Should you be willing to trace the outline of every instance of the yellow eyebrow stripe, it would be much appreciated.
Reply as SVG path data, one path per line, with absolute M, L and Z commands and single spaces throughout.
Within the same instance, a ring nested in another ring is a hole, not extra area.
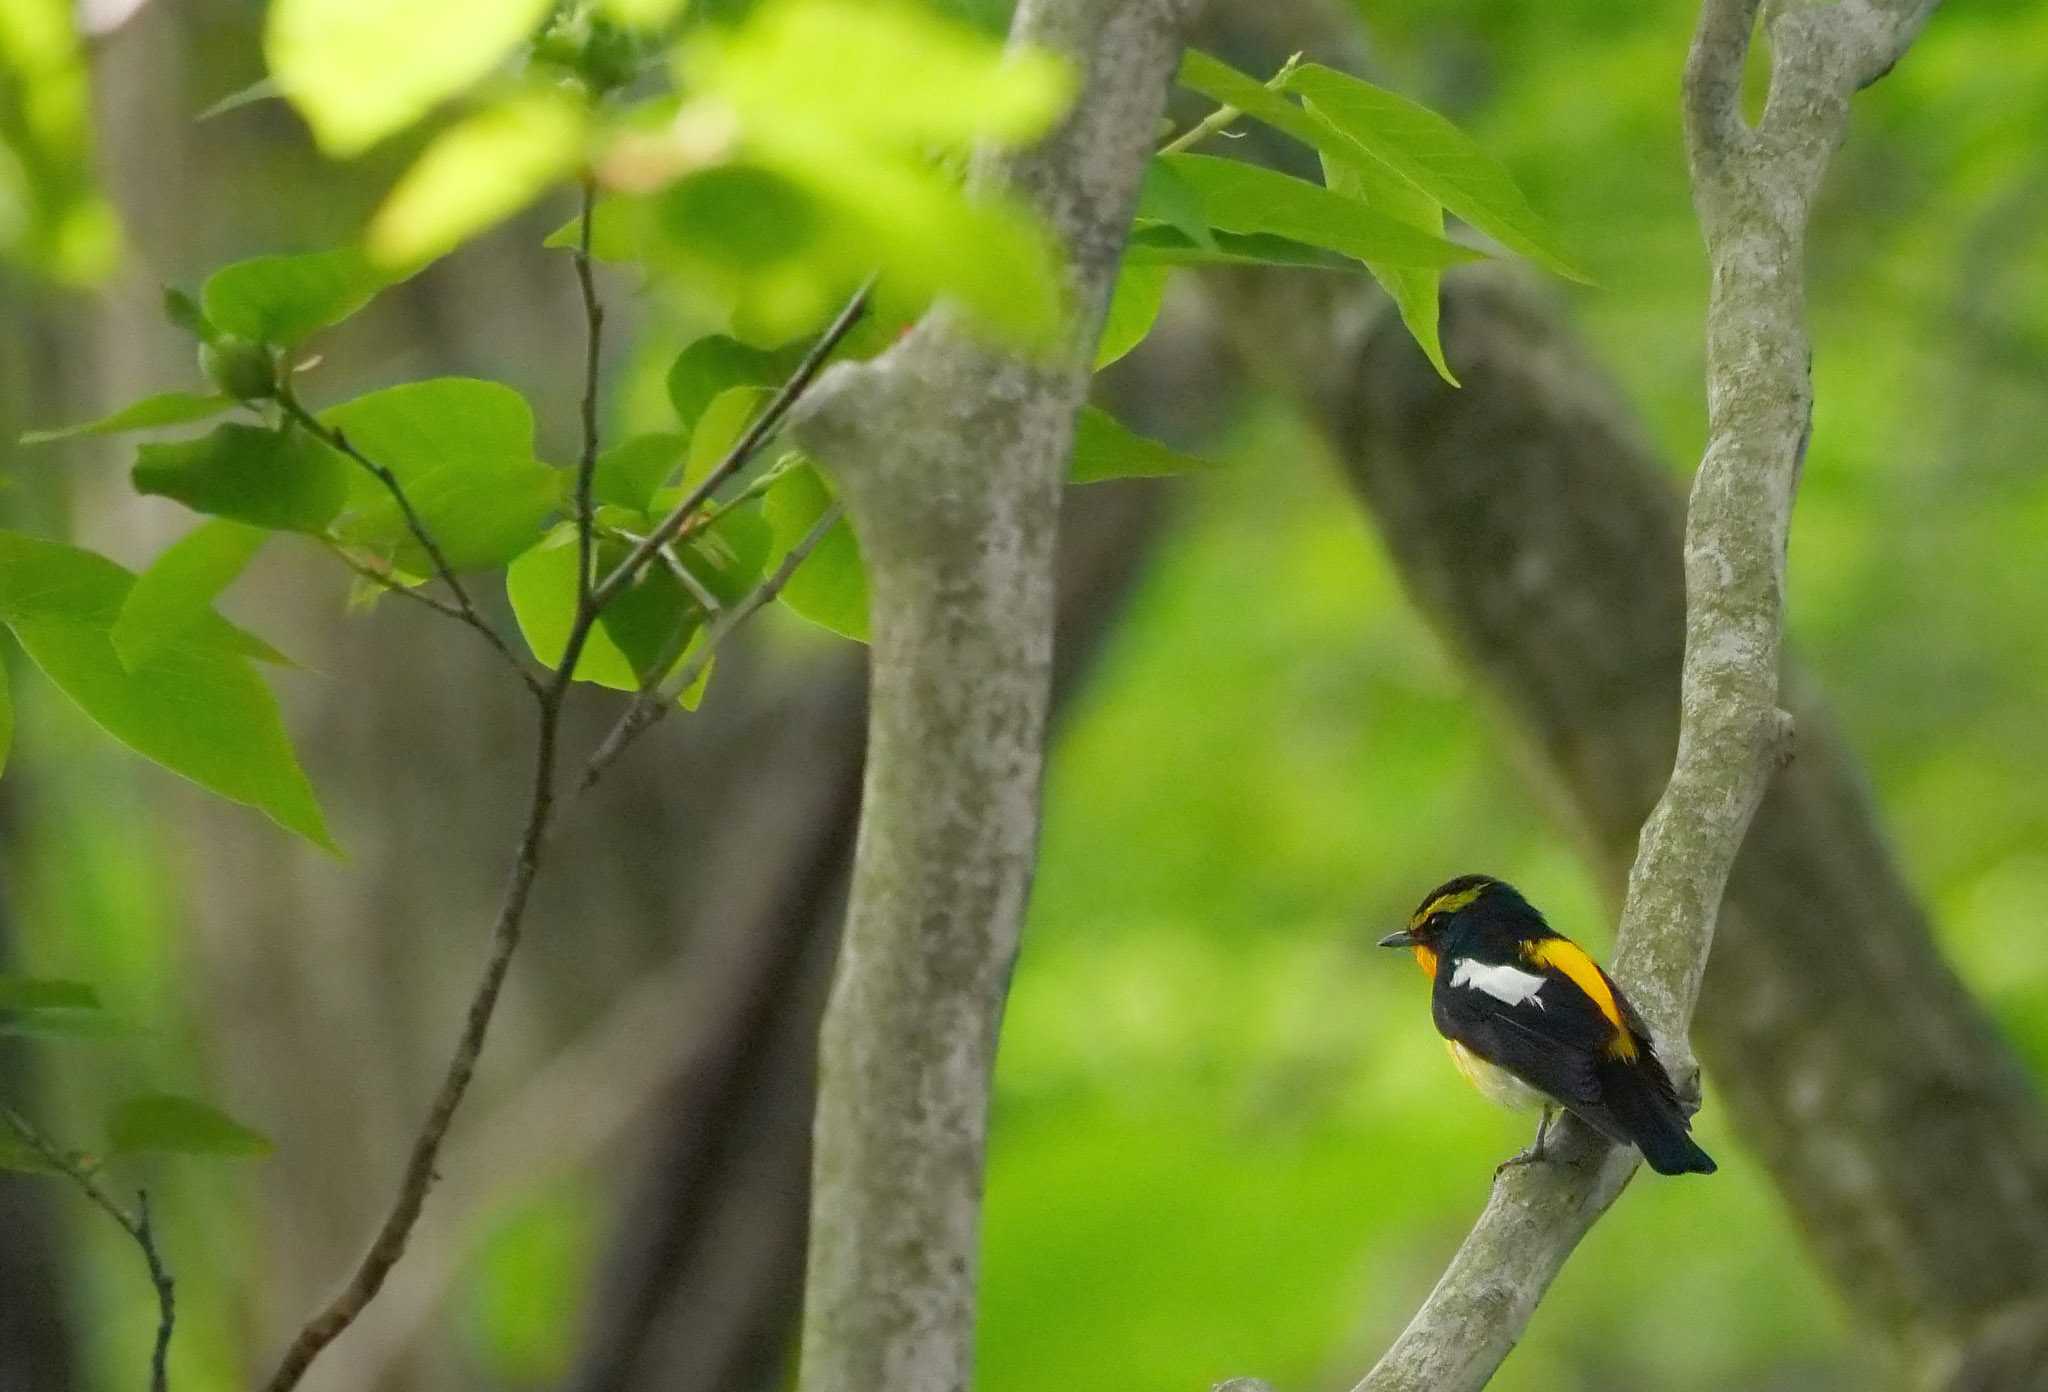
M 1595 1005 L 1617 1032 L 1607 1049 L 1611 1056 L 1626 1060 L 1633 1059 L 1637 1052 L 1632 1033 L 1622 1015 L 1611 986 L 1602 972 L 1588 954 L 1574 943 L 1560 936 L 1523 943 L 1522 956 L 1533 965 L 1555 968 L 1573 982 Z
M 1450 894 L 1442 895 L 1428 903 L 1409 920 L 1408 928 L 1412 930 L 1419 927 L 1435 913 L 1451 913 L 1472 903 L 1484 892 L 1485 886 L 1478 886 Z

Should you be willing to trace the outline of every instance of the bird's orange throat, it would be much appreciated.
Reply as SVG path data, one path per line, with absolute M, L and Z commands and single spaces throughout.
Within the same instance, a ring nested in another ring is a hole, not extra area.
M 1412 949 L 1415 958 L 1422 970 L 1433 980 L 1437 976 L 1438 962 L 1438 953 L 1418 942 Z

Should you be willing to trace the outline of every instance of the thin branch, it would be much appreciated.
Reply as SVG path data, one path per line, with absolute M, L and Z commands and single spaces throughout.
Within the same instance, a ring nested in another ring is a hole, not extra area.
M 454 597 L 454 617 L 483 636 L 493 649 L 519 673 L 523 684 L 538 696 L 539 684 L 501 634 L 479 612 L 394 473 L 356 448 L 339 429 L 326 425 L 306 410 L 286 384 L 280 387 L 278 401 L 286 416 L 318 439 L 357 463 L 379 481 L 396 503 L 408 529 L 428 557 L 436 576 Z M 363 569 L 351 565 L 361 575 Z
M 823 367 L 828 357 L 865 314 L 873 282 L 872 278 L 856 292 L 808 352 L 763 411 L 704 478 L 662 520 L 595 589 L 595 604 L 600 609 L 631 581 L 662 547 L 668 544 L 720 486 L 746 465 L 771 437 Z
M 779 567 L 738 605 L 720 615 L 691 659 L 669 676 L 648 682 L 587 761 L 577 788 L 578 795 L 591 789 L 634 739 L 661 720 L 709 666 L 717 650 L 731 632 L 778 596 L 797 570 L 841 518 L 842 506 L 835 500 L 785 556 Z M 657 664 L 657 672 L 664 671 L 681 655 L 681 643 L 673 654 Z
M 593 487 L 600 442 L 598 417 L 601 344 L 604 311 L 594 284 L 591 252 L 596 194 L 595 179 L 587 173 L 582 180 L 582 201 L 579 237 L 574 261 L 586 322 L 586 346 L 581 410 L 582 444 L 576 479 L 576 520 L 578 536 L 578 604 L 587 608 L 591 602 L 595 560 Z
M 492 626 L 481 620 L 474 610 L 466 611 L 457 604 L 440 598 L 422 589 L 406 585 L 354 556 L 341 544 L 323 538 L 331 551 L 352 573 L 394 595 L 425 607 L 442 616 L 475 629 L 483 635 L 497 653 L 502 656 L 530 694 L 539 697 L 542 691 L 542 685 L 525 663 L 521 661 Z
M 1773 72 L 1765 119 L 1755 132 L 1742 125 L 1736 100 L 1758 0 L 1705 0 L 1687 68 L 1685 110 L 1695 198 L 1713 269 L 1708 325 L 1709 439 L 1688 506 L 1685 546 L 1687 605 L 1678 756 L 1665 792 L 1643 827 L 1617 940 L 1615 972 L 1646 1020 L 1680 1090 L 1696 1097 L 1697 1070 L 1686 1037 L 1727 879 L 1764 789 L 1789 748 L 1790 719 L 1777 704 L 1786 540 L 1812 413 L 1801 278 L 1806 224 L 1829 159 L 1844 136 L 1851 94 L 1899 59 L 1931 7 L 1927 0 L 1853 0 L 1781 11 L 1773 18 Z M 1630 1179 L 1638 1158 L 1571 1122 L 1555 1140 L 1557 1163 L 1516 1167 L 1498 1176 L 1486 1209 L 1425 1304 L 1355 1392 L 1473 1392 L 1491 1378 L 1573 1248 Z
M 159 1314 L 151 1356 L 151 1392 L 168 1392 L 167 1357 L 176 1317 L 174 1280 L 156 1244 L 147 1191 L 138 1191 L 138 1207 L 132 1214 L 113 1199 L 99 1183 L 92 1169 L 51 1141 L 39 1128 L 12 1107 L 0 1107 L 0 1113 L 17 1136 L 46 1164 L 69 1180 L 89 1201 L 108 1215 L 138 1245 L 158 1300 Z
M 1245 114 L 1241 108 L 1226 104 L 1220 106 L 1187 131 L 1163 144 L 1156 153 L 1161 156 L 1182 153 L 1212 135 L 1223 132 Z M 1291 55 L 1277 72 L 1264 85 L 1270 90 L 1278 91 L 1301 63 L 1304 54 L 1296 53 Z

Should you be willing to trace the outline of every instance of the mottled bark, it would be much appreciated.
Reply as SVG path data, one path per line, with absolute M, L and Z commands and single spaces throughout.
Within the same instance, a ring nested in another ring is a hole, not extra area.
M 1937 952 L 1926 919 L 1885 842 L 1863 778 L 1809 681 L 1791 667 L 1784 686 L 1798 725 L 1798 758 L 1774 779 L 1731 877 L 1695 1028 L 1709 1071 L 1708 1095 L 1764 1164 L 1820 1265 L 1859 1321 L 1925 1385 L 2027 1388 L 2048 1344 L 2048 1121 L 2021 1066 Z M 1568 339 L 1555 313 L 1496 273 L 1455 277 L 1445 295 L 1444 342 L 1465 389 L 1442 385 L 1389 314 L 1334 360 L 1318 384 L 1320 411 L 1415 600 L 1538 756 L 1607 886 L 1618 890 L 1675 748 L 1683 630 L 1682 509 L 1669 480 L 1613 390 Z

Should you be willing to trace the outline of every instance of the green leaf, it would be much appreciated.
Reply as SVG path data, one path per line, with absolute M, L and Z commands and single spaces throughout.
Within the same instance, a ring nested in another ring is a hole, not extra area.
M 33 978 L 0 972 L 0 1010 L 30 1010 L 63 1009 L 96 1010 L 101 1006 L 96 990 L 89 984 L 77 981 Z
M 0 774 L 4 774 L 11 748 L 15 722 L 11 691 L 11 680 L 7 668 L 5 655 L 0 653 Z
M 704 478 L 727 454 L 772 395 L 768 389 L 757 387 L 742 386 L 725 390 L 713 399 L 701 414 L 692 435 L 684 480 L 689 483 Z
M 869 637 L 868 588 L 857 540 L 846 518 L 841 517 L 791 577 L 780 594 L 780 601 L 798 615 L 833 632 L 866 643 Z M 799 543 L 830 505 L 832 494 L 815 466 L 808 464 L 789 470 L 763 498 L 762 511 L 772 529 L 775 552 L 784 553 Z
M 643 513 L 648 510 L 654 494 L 676 473 L 690 451 L 688 435 L 665 432 L 637 435 L 599 454 L 593 479 L 593 494 L 597 501 Z
M 24 433 L 19 443 L 28 446 L 83 436 L 97 436 L 191 422 L 212 417 L 232 408 L 236 403 L 225 395 L 182 392 L 166 392 L 142 399 L 96 420 L 72 426 Z
M 793 148 L 883 141 L 909 150 L 937 144 L 962 149 L 976 141 L 1017 144 L 1043 134 L 1066 107 L 1075 86 L 1066 64 L 1044 51 L 1008 52 L 999 41 L 902 0 L 768 0 L 724 46 L 691 50 L 692 89 L 724 99 L 738 115 L 750 141 Z
M 1179 230 L 1161 225 L 1140 225 L 1134 229 L 1125 249 L 1124 265 L 1167 266 L 1213 264 L 1270 265 L 1349 272 L 1357 270 L 1358 263 L 1300 242 L 1265 234 L 1214 233 L 1212 249 L 1194 245 Z
M 1384 167 L 1365 161 L 1342 160 L 1323 153 L 1321 157 L 1326 186 L 1332 191 L 1356 199 L 1433 236 L 1443 234 L 1443 216 L 1440 204 Z M 1439 333 L 1441 270 L 1410 268 L 1368 262 L 1366 267 L 1393 299 L 1406 327 L 1441 376 L 1449 385 L 1459 385 L 1445 361 Z M 1316 105 L 1311 101 L 1305 104 L 1313 115 Z
M 1195 245 L 1214 250 L 1215 243 L 1212 232 L 1205 217 L 1201 197 L 1175 169 L 1160 159 L 1154 158 L 1146 166 L 1139 198 L 1138 217 L 1163 223 L 1179 230 Z
M 1171 268 L 1152 264 L 1130 264 L 1123 268 L 1115 285 L 1098 342 L 1094 367 L 1099 370 L 1118 360 L 1138 345 L 1151 330 L 1161 309 Z
M 1479 145 L 1442 116 L 1406 98 L 1320 65 L 1308 64 L 1289 76 L 1288 87 L 1314 101 L 1321 116 L 1405 179 L 1478 230 L 1566 278 L 1584 282 L 1588 277 L 1568 261 L 1542 217 L 1531 207 L 1508 171 Z
M 322 422 L 343 432 L 352 447 L 394 475 L 452 568 L 459 571 L 497 568 L 528 549 L 542 535 L 547 517 L 559 508 L 567 476 L 533 458 L 534 417 L 520 393 L 500 383 L 452 376 L 410 383 L 374 392 L 320 413 Z M 352 476 L 349 510 L 335 529 L 342 540 L 392 555 L 400 567 L 415 575 L 431 574 L 431 561 L 413 537 L 396 502 L 375 478 L 358 468 Z
M 1330 140 L 1332 133 L 1279 92 L 1203 52 L 1190 48 L 1185 53 L 1175 81 L 1223 106 L 1233 107 L 1288 135 L 1319 149 Z
M 201 111 L 193 118 L 195 122 L 203 122 L 262 101 L 282 99 L 284 95 L 274 76 L 267 75 L 222 97 Z
M 108 1124 L 111 1150 L 118 1154 L 156 1152 L 239 1157 L 257 1157 L 269 1154 L 273 1145 L 266 1137 L 240 1124 L 211 1105 L 189 1098 L 166 1094 L 146 1094 L 123 1101 L 113 1111 Z
M 203 282 L 200 297 L 206 319 L 216 333 L 236 335 L 254 342 L 290 347 L 317 330 L 347 319 L 395 279 L 391 272 L 372 265 L 360 251 L 350 248 L 317 253 L 259 256 L 218 269 Z
M 712 335 L 692 341 L 678 356 L 667 374 L 668 393 L 684 433 L 692 433 L 713 399 L 734 386 L 778 388 L 786 381 L 804 354 L 801 346 L 775 350 L 755 348 L 726 335 Z
M 269 7 L 264 43 L 267 65 L 282 91 L 304 115 L 324 152 L 350 157 L 412 123 L 441 102 L 488 74 L 512 49 L 531 34 L 550 10 L 550 0 L 438 0 L 428 5 L 409 0 L 278 0 Z
M 1189 473 L 1214 471 L 1220 466 L 1209 460 L 1181 453 L 1160 442 L 1133 433 L 1107 413 L 1093 406 L 1083 406 L 1077 417 L 1067 481 L 1082 484 L 1125 478 L 1174 476 Z
M 598 0 L 599 11 L 620 25 L 637 29 L 657 29 L 665 25 L 682 10 L 685 0 Z
M 438 135 L 400 180 L 370 222 L 365 245 L 374 263 L 401 268 L 432 260 L 526 205 L 577 166 L 588 122 L 583 106 L 551 90 L 528 91 L 478 112 Z
M 242 572 L 269 536 L 265 530 L 227 519 L 217 519 L 201 525 L 162 553 L 130 590 L 109 636 L 117 655 L 131 671 L 146 665 L 162 648 L 211 613 L 213 602 Z
M 1484 258 L 1482 253 L 1419 231 L 1318 185 L 1234 160 L 1196 155 L 1167 156 L 1166 162 L 1194 188 L 1202 200 L 1205 219 L 1216 228 L 1239 233 L 1277 235 L 1337 251 L 1362 261 L 1421 268 L 1436 268 Z
M 575 670 L 575 679 L 619 690 L 635 691 L 682 624 L 701 618 L 694 601 L 670 573 L 658 563 L 644 571 L 637 582 L 612 601 L 587 639 Z M 566 650 L 577 607 L 578 544 L 575 526 L 564 522 L 539 544 L 514 560 L 507 570 L 507 592 L 522 633 L 537 659 L 551 667 L 558 667 Z M 599 573 L 623 560 L 626 548 L 608 542 L 599 549 Z
M 656 216 L 653 201 L 649 198 L 614 195 L 602 198 L 596 203 L 592 233 L 591 255 L 595 261 L 611 263 L 644 263 L 650 259 L 650 245 L 654 242 Z M 542 243 L 546 248 L 572 250 L 581 246 L 581 214 L 573 217 L 545 237 Z
M 136 579 L 105 557 L 62 544 L 0 531 L 0 616 L 38 667 L 96 723 L 136 752 L 227 798 L 259 809 L 278 823 L 327 849 L 334 849 L 314 796 L 291 750 L 275 701 L 248 661 L 255 640 L 211 613 L 165 644 L 146 665 L 132 672 L 120 662 L 110 636 Z
M 272 529 L 317 533 L 336 517 L 348 496 L 351 467 L 347 460 L 298 429 L 276 430 L 228 423 L 197 439 L 141 447 L 131 477 L 138 492 L 174 498 L 197 511 Z

